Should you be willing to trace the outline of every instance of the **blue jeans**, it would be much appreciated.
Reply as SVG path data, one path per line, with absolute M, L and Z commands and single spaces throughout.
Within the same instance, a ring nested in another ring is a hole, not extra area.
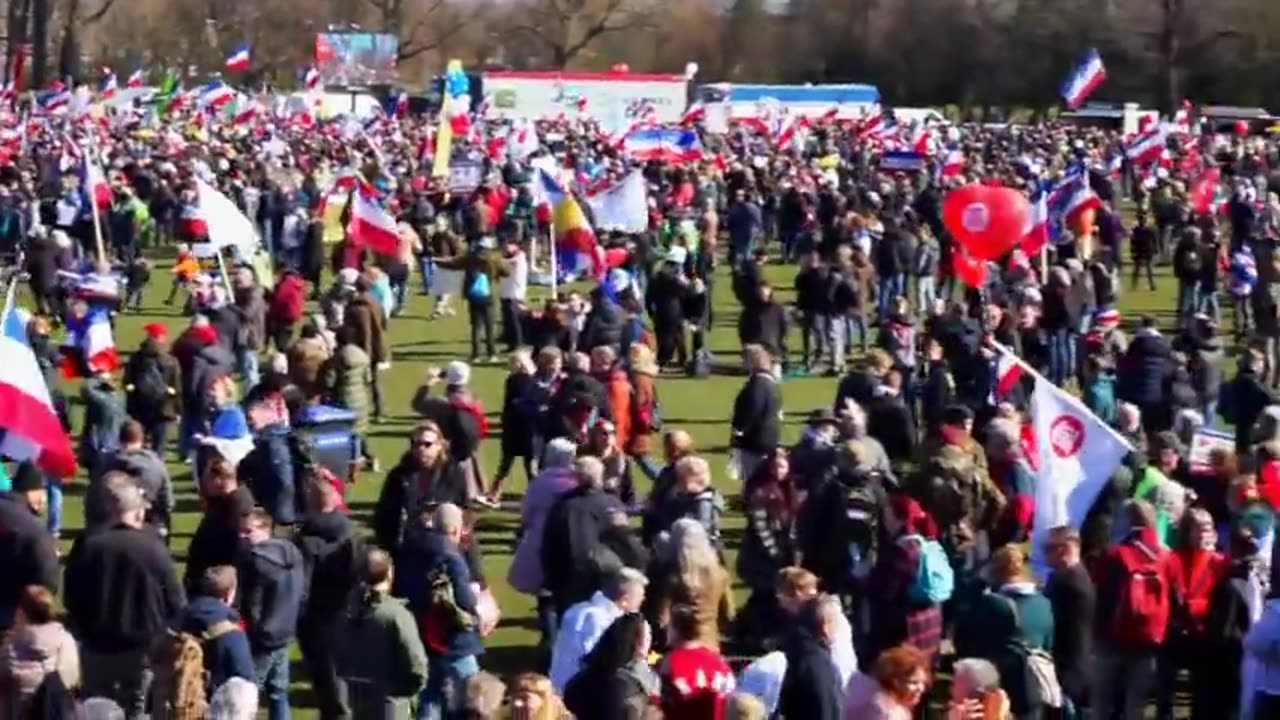
M 51 477 L 46 477 L 47 503 L 47 528 L 53 536 L 58 537 L 62 528 L 63 508 L 63 495 L 62 480 Z
M 145 431 L 147 439 L 147 446 L 163 460 L 165 456 L 168 438 L 169 422 L 161 421 L 149 426 L 145 427 Z
M 1178 296 L 1178 313 L 1180 322 L 1188 319 L 1198 310 L 1199 304 L 1199 285 L 1195 282 L 1180 282 Z
M 237 365 L 245 383 L 245 390 L 250 389 L 256 386 L 260 380 L 260 360 L 257 351 L 244 348 L 237 351 Z
M 178 451 L 180 459 L 184 461 L 193 456 L 196 445 L 193 436 L 198 433 L 204 433 L 206 417 L 202 414 L 198 414 L 185 410 L 180 420 L 180 425 L 178 443 Z
M 480 671 L 475 656 L 467 656 L 454 660 L 449 660 L 436 656 L 429 656 L 428 681 L 420 696 L 419 720 L 451 720 L 461 716 L 464 710 L 466 695 L 466 682 Z
M 418 256 L 419 269 L 422 277 L 422 283 L 423 293 L 429 295 L 434 284 L 435 272 L 435 264 L 433 258 L 426 256 Z
M 923 316 L 928 314 L 933 306 L 937 298 L 937 278 L 931 275 L 927 276 L 921 276 L 917 278 L 917 285 L 916 289 L 917 293 L 917 313 Z
M 1054 332 L 1050 337 L 1050 380 L 1055 384 L 1060 385 L 1075 374 L 1077 350 L 1077 333 L 1070 329 L 1062 329 Z
M 1211 290 L 1207 291 L 1201 290 L 1197 290 L 1197 311 L 1209 314 L 1213 319 L 1216 324 L 1220 324 L 1221 318 L 1221 310 L 1217 290 Z
M 287 720 L 290 716 L 288 691 L 290 682 L 288 648 L 282 648 L 253 657 L 260 695 L 259 706 L 267 709 L 269 720 Z
M 831 316 L 829 322 L 830 341 L 832 360 L 832 369 L 842 372 L 846 364 L 848 351 L 853 343 L 854 334 L 856 329 L 861 350 L 865 354 L 868 344 L 868 336 L 865 317 L 857 316 Z
M 896 297 L 905 295 L 905 275 L 901 273 L 880 278 L 878 286 L 879 294 L 877 305 L 878 314 L 881 318 L 888 314 Z

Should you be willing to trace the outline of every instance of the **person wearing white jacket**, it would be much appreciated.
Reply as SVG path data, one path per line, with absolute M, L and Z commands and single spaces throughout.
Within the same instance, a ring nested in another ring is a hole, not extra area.
M 506 248 L 505 256 L 510 272 L 501 282 L 499 292 L 501 307 L 502 335 L 507 344 L 506 352 L 511 353 L 524 344 L 521 322 L 521 307 L 525 302 L 528 290 L 529 264 L 527 256 L 523 249 L 517 243 L 509 243 Z
M 1280 589 L 1273 588 L 1271 598 L 1265 603 L 1262 614 L 1244 639 L 1244 655 L 1241 671 L 1242 688 L 1241 715 L 1242 720 L 1264 720 L 1270 718 L 1280 718 Z

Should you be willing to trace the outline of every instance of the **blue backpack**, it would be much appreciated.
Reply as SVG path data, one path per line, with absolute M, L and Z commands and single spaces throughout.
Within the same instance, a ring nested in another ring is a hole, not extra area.
M 907 535 L 900 539 L 899 543 L 916 542 L 920 543 L 920 550 L 917 577 L 908 591 L 909 598 L 917 602 L 933 604 L 941 604 L 950 599 L 954 590 L 954 572 L 945 550 L 937 541 L 927 539 L 919 535 Z
M 483 272 L 476 272 L 473 276 L 471 281 L 467 289 L 467 296 L 469 300 L 476 301 L 485 301 L 490 299 L 491 295 L 491 287 L 490 280 L 487 274 Z

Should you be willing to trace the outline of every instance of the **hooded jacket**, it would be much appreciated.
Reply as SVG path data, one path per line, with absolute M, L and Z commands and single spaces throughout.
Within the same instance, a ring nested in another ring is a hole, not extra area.
M 218 636 L 203 640 L 204 664 L 209 674 L 208 688 L 211 693 L 233 676 L 256 683 L 256 673 L 250 646 L 245 632 L 240 626 L 240 617 L 233 608 L 213 597 L 200 596 L 193 599 L 176 622 L 177 630 L 201 638 L 211 634 Z M 219 632 L 216 628 L 225 621 L 234 625 L 235 629 Z
M 333 621 L 345 610 L 359 584 L 359 573 L 363 563 L 363 544 L 356 536 L 354 526 L 345 513 L 336 510 L 328 513 L 311 513 L 303 517 L 294 538 L 304 563 L 307 592 L 301 615 L 303 624 L 323 625 Z
M 338 672 L 345 682 L 354 717 L 373 717 L 406 720 L 411 717 L 411 703 L 424 686 L 427 678 L 427 657 L 413 616 L 401 599 L 378 593 L 367 597 L 343 623 L 338 634 L 336 658 Z
M 451 582 L 454 601 L 458 609 L 478 618 L 477 597 L 472 586 L 472 575 L 459 548 L 438 532 L 417 524 L 406 536 L 397 564 L 394 595 L 405 598 L 409 609 L 418 618 L 420 631 L 425 632 L 422 623 L 431 606 L 430 576 L 439 566 L 444 568 Z M 459 629 L 448 638 L 448 648 L 442 654 L 445 659 L 452 660 L 483 654 L 484 649 L 479 633 L 473 629 Z
M 17 631 L 7 640 L 0 655 L 0 686 L 5 689 L 0 702 L 0 715 L 13 718 L 27 717 L 28 705 L 37 693 L 46 676 L 57 672 L 64 687 L 69 689 L 80 686 L 80 661 L 75 638 L 59 623 L 51 622 L 40 625 L 28 625 Z
M 41 585 L 53 592 L 57 591 L 60 578 L 60 570 L 54 542 L 43 522 L 30 508 L 23 496 L 11 493 L 0 493 L 0 568 L 4 569 L 0 574 L 0 610 L 13 610 L 27 585 Z
M 147 514 L 147 522 L 158 527 L 168 527 L 174 507 L 174 496 L 172 482 L 165 464 L 157 454 L 148 448 L 123 448 L 112 455 L 103 459 L 95 471 L 85 497 L 85 526 L 92 527 L 105 523 L 108 517 L 106 508 L 102 507 L 104 500 L 102 496 L 103 486 L 101 480 L 109 471 L 123 472 L 133 479 L 141 490 L 150 507 Z
M 117 526 L 81 535 L 73 546 L 67 561 L 64 579 L 66 608 L 83 646 L 98 653 L 118 653 L 148 649 L 184 605 L 185 599 L 169 549 L 153 530 Z
M 247 628 L 250 644 L 256 655 L 286 647 L 294 636 L 302 606 L 306 598 L 304 564 L 299 549 L 284 539 L 271 538 L 242 550 L 237 567 L 239 575 L 239 606 Z

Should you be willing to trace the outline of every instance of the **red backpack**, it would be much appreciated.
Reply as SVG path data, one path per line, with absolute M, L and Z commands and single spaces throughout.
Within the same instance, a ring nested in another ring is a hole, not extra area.
M 1119 649 L 1138 649 L 1162 644 L 1166 636 L 1171 613 L 1171 588 L 1163 549 L 1153 549 L 1143 542 L 1134 541 L 1119 546 L 1116 551 L 1122 573 L 1116 607 L 1112 617 L 1110 639 Z

